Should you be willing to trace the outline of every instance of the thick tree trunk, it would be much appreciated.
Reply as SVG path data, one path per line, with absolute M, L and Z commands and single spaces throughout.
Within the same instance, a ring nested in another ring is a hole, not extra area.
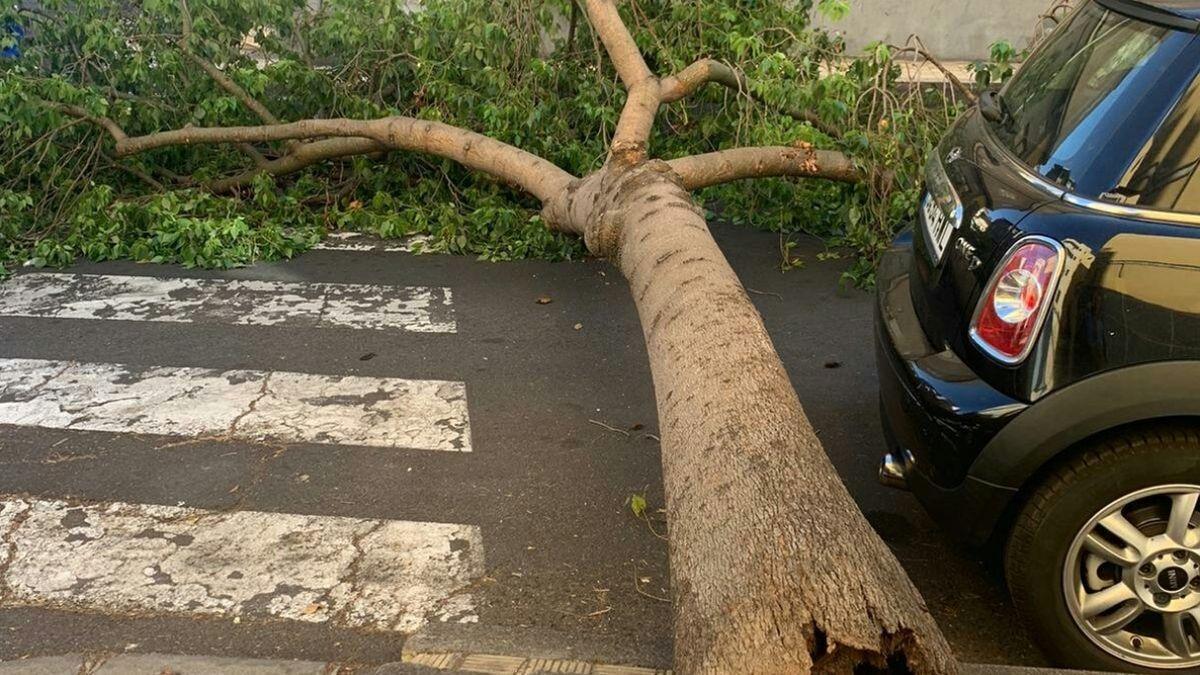
M 612 260 L 628 279 L 642 324 L 653 374 L 661 431 L 676 630 L 676 667 L 679 672 L 762 673 L 845 672 L 863 664 L 925 672 L 951 672 L 954 668 L 949 649 L 903 569 L 861 515 L 816 438 L 757 311 L 710 234 L 702 214 L 667 163 L 653 162 L 602 177 L 585 233 L 589 249 Z

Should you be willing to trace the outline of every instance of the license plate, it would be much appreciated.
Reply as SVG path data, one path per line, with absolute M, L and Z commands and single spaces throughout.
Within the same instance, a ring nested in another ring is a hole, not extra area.
M 931 258 L 935 264 L 940 263 L 956 225 L 954 216 L 945 212 L 932 195 L 926 194 L 922 204 L 922 217 L 930 248 Z

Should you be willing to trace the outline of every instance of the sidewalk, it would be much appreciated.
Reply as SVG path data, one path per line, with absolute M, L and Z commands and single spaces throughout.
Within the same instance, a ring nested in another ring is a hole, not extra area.
M 917 61 L 901 59 L 897 61 L 902 70 L 899 81 L 910 84 L 948 84 L 948 79 L 944 73 L 931 63 L 923 60 Z M 970 85 L 974 82 L 974 74 L 969 67 L 973 62 L 969 61 L 942 61 L 942 65 L 951 73 L 965 84 Z M 838 68 L 847 67 L 853 59 L 845 59 L 846 66 L 839 65 Z M 828 74 L 830 69 L 822 66 L 822 74 Z

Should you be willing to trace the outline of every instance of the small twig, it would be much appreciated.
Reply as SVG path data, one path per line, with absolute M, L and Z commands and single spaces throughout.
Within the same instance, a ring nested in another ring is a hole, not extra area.
M 572 0 L 571 4 L 572 8 L 569 21 L 569 25 L 566 43 L 568 53 L 574 53 L 575 38 L 580 16 L 580 9 L 578 0 Z
M 110 166 L 116 169 L 124 171 L 139 179 L 155 190 L 161 191 L 164 190 L 164 185 L 160 182 L 138 167 L 124 164 L 114 159 L 107 153 L 102 153 L 103 158 L 107 161 Z
M 919 37 L 914 35 L 909 37 L 909 43 L 915 43 L 915 46 L 907 46 L 902 48 L 893 46 L 897 55 L 906 53 L 915 54 L 937 68 L 947 79 L 955 90 L 966 99 L 969 105 L 974 105 L 978 103 L 978 96 L 952 72 L 927 50 Z
M 651 533 L 660 539 L 665 541 L 669 541 L 668 537 L 664 534 L 659 533 L 654 527 L 648 516 L 647 517 L 643 511 L 642 517 Z
M 629 438 L 630 434 L 628 431 L 614 427 L 597 420 L 589 419 L 588 422 L 595 425 L 599 426 L 607 430 L 624 435 Z
M 634 580 L 635 590 L 640 594 L 644 596 L 661 602 L 670 603 L 671 601 L 667 598 L 653 594 L 643 590 L 640 585 L 637 574 L 636 568 L 634 571 Z
M 776 293 L 757 290 L 749 287 L 745 287 L 745 290 L 750 293 L 759 295 L 768 296 L 772 296 L 782 300 L 785 298 L 780 294 Z

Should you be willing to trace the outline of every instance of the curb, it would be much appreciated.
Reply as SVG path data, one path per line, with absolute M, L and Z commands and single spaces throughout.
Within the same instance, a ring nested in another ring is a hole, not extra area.
M 404 654 L 403 661 L 376 666 L 289 660 L 164 654 L 122 654 L 116 655 L 72 654 L 31 658 L 13 661 L 0 661 L 0 675 L 304 675 L 441 675 L 449 673 L 469 673 L 485 675 L 672 675 L 672 671 L 565 659 L 551 659 L 493 654 L 412 652 Z M 1092 671 L 1081 671 L 1039 667 L 1023 667 L 965 663 L 961 665 L 963 675 L 1105 675 Z
M 403 661 L 375 666 L 320 662 L 150 653 L 108 655 L 86 654 L 69 654 L 0 662 L 0 675 L 304 675 L 444 675 L 452 673 L 487 675 L 671 675 L 671 671 L 573 660 L 469 653 L 405 653 Z
M 1029 667 L 963 663 L 961 667 L 961 675 L 1112 675 L 1104 672 L 1075 670 L 1047 667 Z

